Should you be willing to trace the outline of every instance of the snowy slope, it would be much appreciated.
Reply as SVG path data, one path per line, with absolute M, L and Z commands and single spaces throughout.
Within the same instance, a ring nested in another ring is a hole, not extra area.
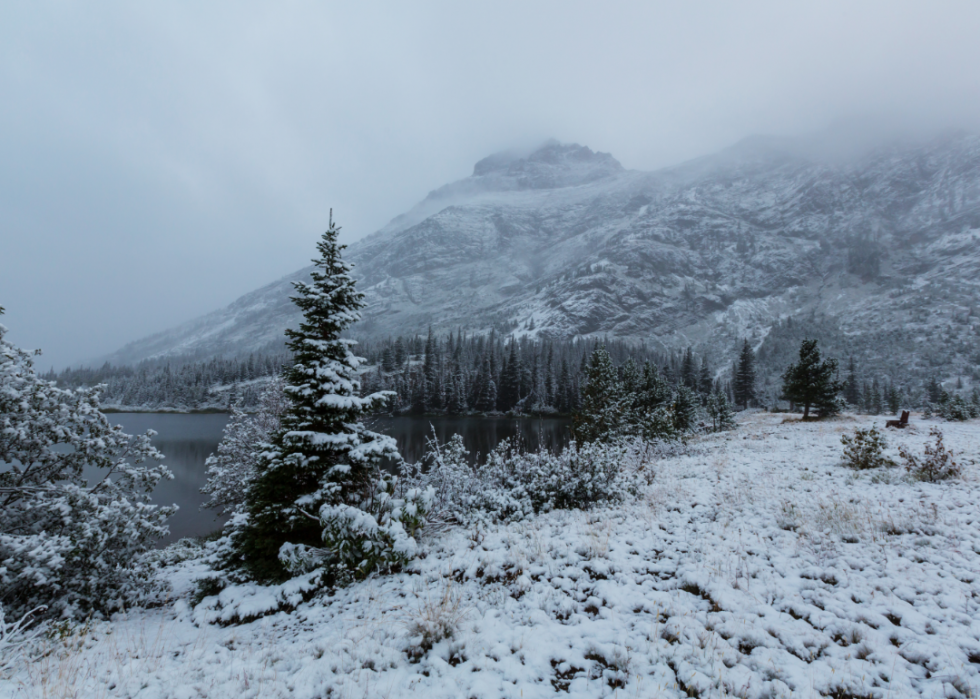
M 262 610 L 280 591 L 272 587 L 238 586 L 194 610 L 188 607 L 189 582 L 198 569 L 192 558 L 163 570 L 175 582 L 174 596 L 164 606 L 97 623 L 59 642 L 55 652 L 0 684 L 0 696 L 184 697 L 239 698 L 405 697 L 497 699 L 501 697 L 740 697 L 748 699 L 783 697 L 968 697 L 980 691 L 980 584 L 976 563 L 980 547 L 979 423 L 941 424 L 967 472 L 963 480 L 939 484 L 906 481 L 898 469 L 857 473 L 840 465 L 840 436 L 871 418 L 784 424 L 780 415 L 743 413 L 738 431 L 701 437 L 689 452 L 657 463 L 655 479 L 641 502 L 594 512 L 558 511 L 512 525 L 450 530 L 424 541 L 425 556 L 400 575 L 371 579 L 248 624 L 227 626 L 212 623 L 231 611 Z M 930 424 L 913 415 L 913 428 L 888 438 L 921 454 Z M 420 652 L 418 628 L 445 620 L 453 635 Z
M 752 138 L 714 156 L 653 173 L 626 171 L 610 155 L 552 141 L 531 154 L 501 154 L 478 162 L 472 176 L 432 192 L 421 204 L 347 250 L 369 305 L 357 332 L 365 336 L 418 332 L 427 326 L 564 336 L 607 334 L 679 346 L 695 343 L 727 351 L 739 335 L 761 340 L 777 318 L 815 312 L 839 318 L 841 336 L 878 332 L 865 349 L 881 345 L 881 333 L 895 349 L 882 362 L 916 349 L 919 336 L 935 336 L 936 327 L 951 328 L 950 347 L 976 344 L 980 320 L 980 137 L 956 132 L 924 144 L 892 144 L 848 160 L 834 159 L 820 141 Z M 110 359 L 127 363 L 147 357 L 193 353 L 207 355 L 256 350 L 276 340 L 297 317 L 287 298 L 295 275 L 245 296 L 224 310 L 124 348 Z M 936 359 L 936 366 L 970 362 L 970 353 L 951 348 Z

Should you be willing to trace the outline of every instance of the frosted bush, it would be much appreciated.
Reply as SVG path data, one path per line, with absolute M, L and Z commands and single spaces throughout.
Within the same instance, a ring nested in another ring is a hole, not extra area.
M 281 419 L 287 404 L 282 376 L 275 375 L 269 382 L 260 399 L 258 413 L 250 416 L 237 407 L 233 409 L 216 452 L 210 455 L 205 463 L 208 480 L 200 492 L 210 496 L 208 501 L 201 507 L 218 509 L 222 514 L 236 509 L 244 503 L 247 490 L 254 477 L 263 446 L 280 427 Z
M 961 395 L 957 394 L 950 396 L 944 394 L 939 406 L 939 410 L 940 416 L 949 421 L 965 421 L 977 416 L 974 406 L 968 403 Z
M 844 463 L 849 467 L 862 470 L 879 468 L 895 465 L 894 461 L 884 455 L 884 449 L 888 446 L 885 437 L 874 425 L 869 428 L 857 428 L 852 436 L 844 435 L 840 438 L 845 447 L 843 453 Z
M 900 454 L 905 461 L 905 465 L 909 475 L 916 479 L 934 482 L 959 477 L 961 473 L 961 468 L 953 458 L 953 453 L 945 448 L 943 441 L 943 433 L 936 426 L 930 430 L 930 435 L 935 439 L 934 444 L 926 444 L 923 458 L 916 457 L 904 447 L 900 447 Z
M 437 522 L 469 522 L 475 519 L 488 519 L 494 521 L 517 521 L 536 513 L 559 509 L 587 508 L 600 503 L 618 502 L 635 495 L 651 475 L 647 463 L 655 446 L 637 438 L 620 440 L 610 443 L 589 442 L 580 445 L 573 442 L 556 454 L 543 449 L 533 452 L 522 452 L 505 439 L 482 462 L 470 467 L 461 437 L 455 434 L 444 447 L 432 439 L 427 457 L 428 471 L 419 464 L 407 466 L 407 481 L 417 487 L 433 488 L 431 519 Z
M 434 494 L 433 488 L 409 488 L 397 498 L 398 478 L 386 476 L 380 479 L 373 498 L 357 507 L 345 504 L 323 505 L 319 512 L 319 520 L 323 528 L 323 547 L 315 547 L 286 543 L 280 549 L 280 561 L 294 573 L 306 572 L 322 566 L 330 566 L 341 579 L 362 579 L 373 572 L 390 572 L 416 556 L 418 531 L 426 525 L 426 515 L 431 507 Z
M 0 586 L 7 612 L 19 616 L 43 604 L 50 612 L 68 616 L 110 611 L 140 600 L 152 585 L 141 557 L 156 539 L 168 533 L 166 520 L 175 509 L 153 506 L 149 496 L 160 479 L 173 477 L 166 467 L 155 462 L 163 457 L 150 443 L 152 432 L 134 437 L 124 433 L 120 426 L 112 426 L 100 409 L 101 386 L 67 391 L 37 376 L 30 354 L 4 341 L 6 329 L 0 324 L 0 492 Z

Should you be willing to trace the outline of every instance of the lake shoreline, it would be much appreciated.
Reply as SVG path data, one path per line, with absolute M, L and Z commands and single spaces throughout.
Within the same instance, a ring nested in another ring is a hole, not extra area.
M 552 413 L 543 414 L 537 413 L 469 413 L 459 414 L 437 413 L 403 413 L 393 414 L 387 413 L 365 416 L 365 420 L 399 417 L 422 418 L 495 419 L 543 419 L 568 420 L 572 418 L 572 414 Z M 231 410 L 215 408 L 190 409 L 162 408 L 143 409 L 127 406 L 115 406 L 109 407 L 103 406 L 99 409 L 105 414 L 129 414 L 204 415 L 216 414 L 231 415 Z M 255 414 L 255 411 L 244 411 L 248 414 Z
M 149 429 L 156 433 L 150 440 L 164 456 L 163 461 L 175 477 L 160 481 L 151 498 L 158 505 L 177 505 L 181 508 L 169 522 L 171 534 L 159 542 L 162 547 L 186 537 L 207 536 L 223 524 L 223 518 L 216 518 L 214 511 L 201 509 L 207 498 L 200 490 L 207 481 L 206 459 L 217 451 L 230 416 L 227 412 L 211 410 L 192 413 L 173 411 L 117 411 L 107 416 L 112 424 L 120 423 L 127 434 L 143 434 Z M 505 440 L 518 449 L 560 451 L 571 439 L 571 419 L 561 417 L 516 417 L 481 415 L 462 416 L 422 415 L 402 416 L 378 415 L 366 419 L 368 429 L 392 437 L 406 463 L 419 463 L 430 449 L 430 441 L 434 438 L 444 445 L 456 434 L 462 435 L 471 465 L 484 461 L 489 453 Z

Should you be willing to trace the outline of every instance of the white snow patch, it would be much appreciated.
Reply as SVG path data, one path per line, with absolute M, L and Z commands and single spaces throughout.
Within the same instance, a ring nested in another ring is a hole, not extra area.
M 947 442 L 966 466 L 966 479 L 942 484 L 908 482 L 899 470 L 857 473 L 840 465 L 840 434 L 881 419 L 848 417 L 819 423 L 783 422 L 783 415 L 744 413 L 738 431 L 700 438 L 691 453 L 660 462 L 655 480 L 641 501 L 612 510 L 554 512 L 512 525 L 450 530 L 422 542 L 425 555 L 402 574 L 368 580 L 249 624 L 223 627 L 203 624 L 187 605 L 191 579 L 204 570 L 193 558 L 167 569 L 178 600 L 165 608 L 132 611 L 68 640 L 41 664 L 19 670 L 12 682 L 0 683 L 0 696 L 44 696 L 43 685 L 70 676 L 73 696 L 250 698 L 313 697 L 672 697 L 969 696 L 980 692 L 980 486 L 977 482 L 980 423 L 941 423 Z M 921 454 L 930 426 L 915 416 L 909 431 L 887 431 L 893 448 L 903 443 Z M 245 586 L 222 594 L 229 605 L 237 597 L 253 611 L 273 592 Z

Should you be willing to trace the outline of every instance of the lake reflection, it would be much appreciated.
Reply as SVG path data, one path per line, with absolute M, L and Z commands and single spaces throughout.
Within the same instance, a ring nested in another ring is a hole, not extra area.
M 177 504 L 180 509 L 169 521 L 170 536 L 160 541 L 163 546 L 182 538 L 207 534 L 223 525 L 225 518 L 219 517 L 211 510 L 201 511 L 200 506 L 208 499 L 199 492 L 205 481 L 205 459 L 216 450 L 229 416 L 224 414 L 115 413 L 107 416 L 111 424 L 121 424 L 128 434 L 140 434 L 151 428 L 159 433 L 152 438 L 153 445 L 165 455 L 164 462 L 174 475 L 174 480 L 162 480 L 152 494 L 154 502 L 163 505 Z
M 107 416 L 112 424 L 121 424 L 128 434 L 140 434 L 151 428 L 158 433 L 151 441 L 165 456 L 164 462 L 174 474 L 174 480 L 160 482 L 153 495 L 153 500 L 160 505 L 177 504 L 180 509 L 169 521 L 171 535 L 159 543 L 166 545 L 183 537 L 200 536 L 212 532 L 224 523 L 224 518 L 216 517 L 214 511 L 199 509 L 206 498 L 199 492 L 205 481 L 205 459 L 216 450 L 229 416 L 220 414 L 114 413 Z M 535 450 L 542 446 L 550 450 L 561 449 L 569 439 L 569 419 L 555 418 L 404 417 L 376 418 L 366 421 L 370 429 L 395 437 L 402 456 L 410 463 L 419 460 L 425 452 L 426 440 L 434 433 L 443 444 L 455 433 L 462 434 L 472 462 L 478 453 L 483 457 L 503 439 L 516 439 L 528 449 Z
M 465 447 L 470 451 L 470 462 L 474 463 L 478 453 L 481 460 L 504 439 L 509 439 L 521 445 L 528 450 L 535 451 L 542 446 L 550 451 L 560 450 L 569 440 L 570 419 L 564 418 L 448 417 L 432 417 L 401 416 L 371 419 L 367 421 L 369 429 L 395 437 L 402 457 L 409 462 L 415 462 L 422 458 L 426 450 L 427 440 L 435 435 L 441 444 L 445 444 L 453 434 L 462 434 Z

